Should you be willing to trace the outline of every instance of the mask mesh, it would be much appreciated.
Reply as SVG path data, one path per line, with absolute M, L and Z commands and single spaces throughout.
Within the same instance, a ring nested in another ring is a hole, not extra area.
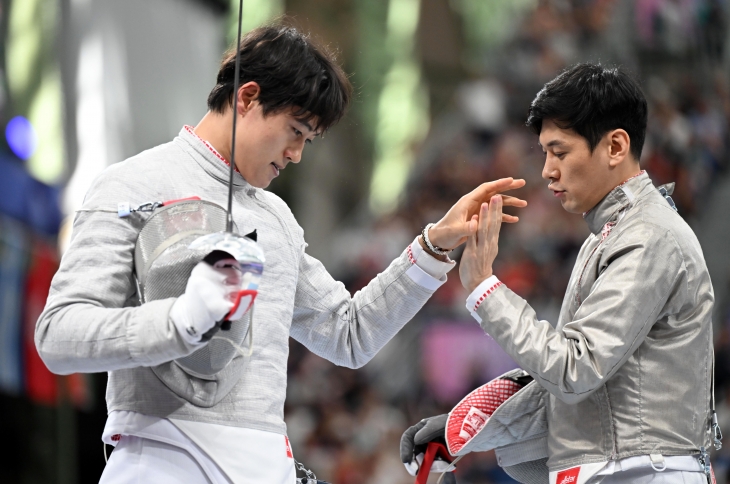
M 135 269 L 139 284 L 141 302 L 177 297 L 184 293 L 188 279 L 193 269 L 207 254 L 189 249 L 189 245 L 200 236 L 210 233 L 224 231 L 226 226 L 226 212 L 222 207 L 206 201 L 183 201 L 156 210 L 146 223 L 140 233 L 135 252 Z M 232 322 L 230 330 L 217 332 L 215 339 L 190 355 L 176 360 L 177 364 L 194 376 L 203 378 L 211 377 L 222 370 L 237 354 L 235 346 L 241 346 L 249 328 L 251 311 L 238 320 Z

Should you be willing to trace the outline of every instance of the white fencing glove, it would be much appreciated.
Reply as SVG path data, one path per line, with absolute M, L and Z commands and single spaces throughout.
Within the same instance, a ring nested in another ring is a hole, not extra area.
M 209 339 L 202 337 L 223 320 L 233 306 L 232 294 L 237 293 L 240 283 L 240 272 L 228 266 L 218 263 L 215 268 L 206 262 L 199 262 L 192 271 L 187 283 L 185 293 L 179 297 L 170 310 L 169 316 L 184 340 L 190 344 L 197 345 Z

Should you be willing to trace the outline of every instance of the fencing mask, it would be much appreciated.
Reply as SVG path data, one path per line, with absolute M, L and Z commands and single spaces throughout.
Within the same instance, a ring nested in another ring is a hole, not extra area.
M 546 408 L 548 393 L 523 370 L 517 369 L 506 373 L 471 392 L 449 414 L 445 432 L 447 445 L 450 455 L 457 456 L 494 449 L 498 464 L 514 479 L 524 484 L 546 484 L 550 481 L 547 465 L 547 419 Z
M 188 356 L 152 368 L 156 375 L 175 393 L 198 406 L 211 407 L 227 394 L 240 377 L 253 347 L 253 322 L 251 306 L 256 297 L 259 280 L 263 271 L 265 260 L 263 251 L 254 240 L 255 232 L 244 237 L 226 229 L 227 211 L 213 203 L 196 199 L 190 199 L 169 203 L 154 204 L 153 212 L 140 232 L 135 250 L 135 270 L 141 303 L 183 295 L 187 281 L 194 267 L 203 260 L 213 265 L 222 260 L 234 261 L 240 274 L 237 303 L 225 319 L 205 336 L 209 343 Z M 243 348 L 247 333 L 249 337 L 247 350 Z

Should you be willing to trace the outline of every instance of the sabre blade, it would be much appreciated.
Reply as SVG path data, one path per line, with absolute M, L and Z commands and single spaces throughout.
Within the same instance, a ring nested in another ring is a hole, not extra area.
M 233 101 L 233 115 L 232 136 L 231 159 L 229 163 L 229 176 L 228 199 L 227 222 L 227 231 L 233 233 L 232 205 L 233 193 L 233 183 L 235 159 L 236 131 L 237 111 L 240 69 L 240 52 L 242 21 L 242 12 L 243 0 L 239 0 L 239 5 L 236 48 L 236 54 L 234 80 Z

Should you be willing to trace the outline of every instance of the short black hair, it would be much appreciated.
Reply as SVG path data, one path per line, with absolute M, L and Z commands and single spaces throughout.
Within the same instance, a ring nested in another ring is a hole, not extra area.
M 325 131 L 342 118 L 352 97 L 352 86 L 347 76 L 335 60 L 335 55 L 325 48 L 316 44 L 310 37 L 289 26 L 281 25 L 269 25 L 254 29 L 245 35 L 240 44 L 240 85 L 252 81 L 257 82 L 261 88 L 259 99 L 265 115 L 295 107 L 294 116 L 305 121 L 316 119 L 314 130 Z M 210 93 L 207 101 L 209 110 L 220 113 L 232 106 L 233 100 L 236 48 L 232 48 L 224 56 L 217 77 L 217 83 Z
M 630 140 L 630 150 L 636 161 L 639 161 L 644 143 L 647 123 L 647 102 L 638 82 L 620 68 L 614 67 L 607 68 L 599 64 L 581 63 L 568 68 L 548 83 L 538 92 L 529 109 L 526 125 L 539 135 L 541 131 L 543 120 L 553 120 L 561 129 L 572 129 L 587 140 L 592 152 L 602 137 L 608 132 L 614 129 L 623 129 L 628 133 Z

